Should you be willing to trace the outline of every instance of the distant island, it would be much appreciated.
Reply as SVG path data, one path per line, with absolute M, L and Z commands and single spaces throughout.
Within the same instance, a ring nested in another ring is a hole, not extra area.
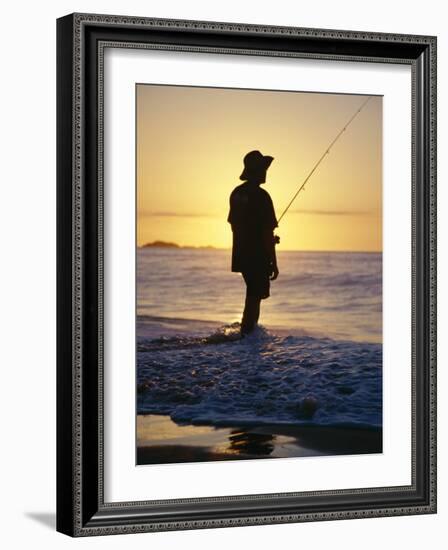
M 187 249 L 216 249 L 212 246 L 181 246 L 176 243 L 157 240 L 143 245 L 139 248 L 164 248 Z

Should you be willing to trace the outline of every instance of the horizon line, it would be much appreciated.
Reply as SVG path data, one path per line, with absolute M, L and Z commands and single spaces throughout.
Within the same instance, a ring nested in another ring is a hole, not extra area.
M 374 254 L 383 253 L 383 250 L 358 250 L 336 249 L 332 250 L 326 249 L 277 249 L 277 252 L 299 252 L 322 253 L 351 253 Z M 190 249 L 201 250 L 222 250 L 231 251 L 233 247 L 219 247 L 211 245 L 188 245 L 166 246 L 148 246 L 144 245 L 137 245 L 136 248 L 141 249 L 162 248 L 174 250 Z

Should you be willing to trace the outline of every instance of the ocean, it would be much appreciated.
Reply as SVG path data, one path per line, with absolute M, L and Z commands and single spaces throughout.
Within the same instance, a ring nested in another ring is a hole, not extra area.
M 241 275 L 230 272 L 230 250 L 143 248 L 137 251 L 137 414 L 168 415 L 175 423 L 217 426 L 279 424 L 299 426 L 311 425 L 376 429 L 382 426 L 382 255 L 377 253 L 307 252 L 278 252 L 279 278 L 271 284 L 271 297 L 262 301 L 259 327 L 248 337 L 239 339 L 239 327 L 244 301 L 245 286 Z

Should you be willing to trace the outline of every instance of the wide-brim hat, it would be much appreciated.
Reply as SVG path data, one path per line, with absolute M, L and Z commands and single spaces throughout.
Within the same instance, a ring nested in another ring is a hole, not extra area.
M 246 154 L 243 161 L 244 163 L 244 169 L 239 179 L 244 181 L 250 179 L 251 176 L 256 175 L 267 170 L 275 157 L 270 156 L 266 156 L 262 155 L 260 151 L 254 150 Z

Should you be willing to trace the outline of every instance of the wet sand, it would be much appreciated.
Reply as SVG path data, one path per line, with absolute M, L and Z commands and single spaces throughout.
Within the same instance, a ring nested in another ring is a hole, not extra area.
M 382 431 L 371 429 L 335 428 L 310 426 L 260 425 L 225 427 L 197 426 L 189 425 L 179 426 L 167 416 L 159 415 L 137 415 L 137 465 L 230 460 L 343 455 L 348 454 L 373 454 L 382 452 Z

